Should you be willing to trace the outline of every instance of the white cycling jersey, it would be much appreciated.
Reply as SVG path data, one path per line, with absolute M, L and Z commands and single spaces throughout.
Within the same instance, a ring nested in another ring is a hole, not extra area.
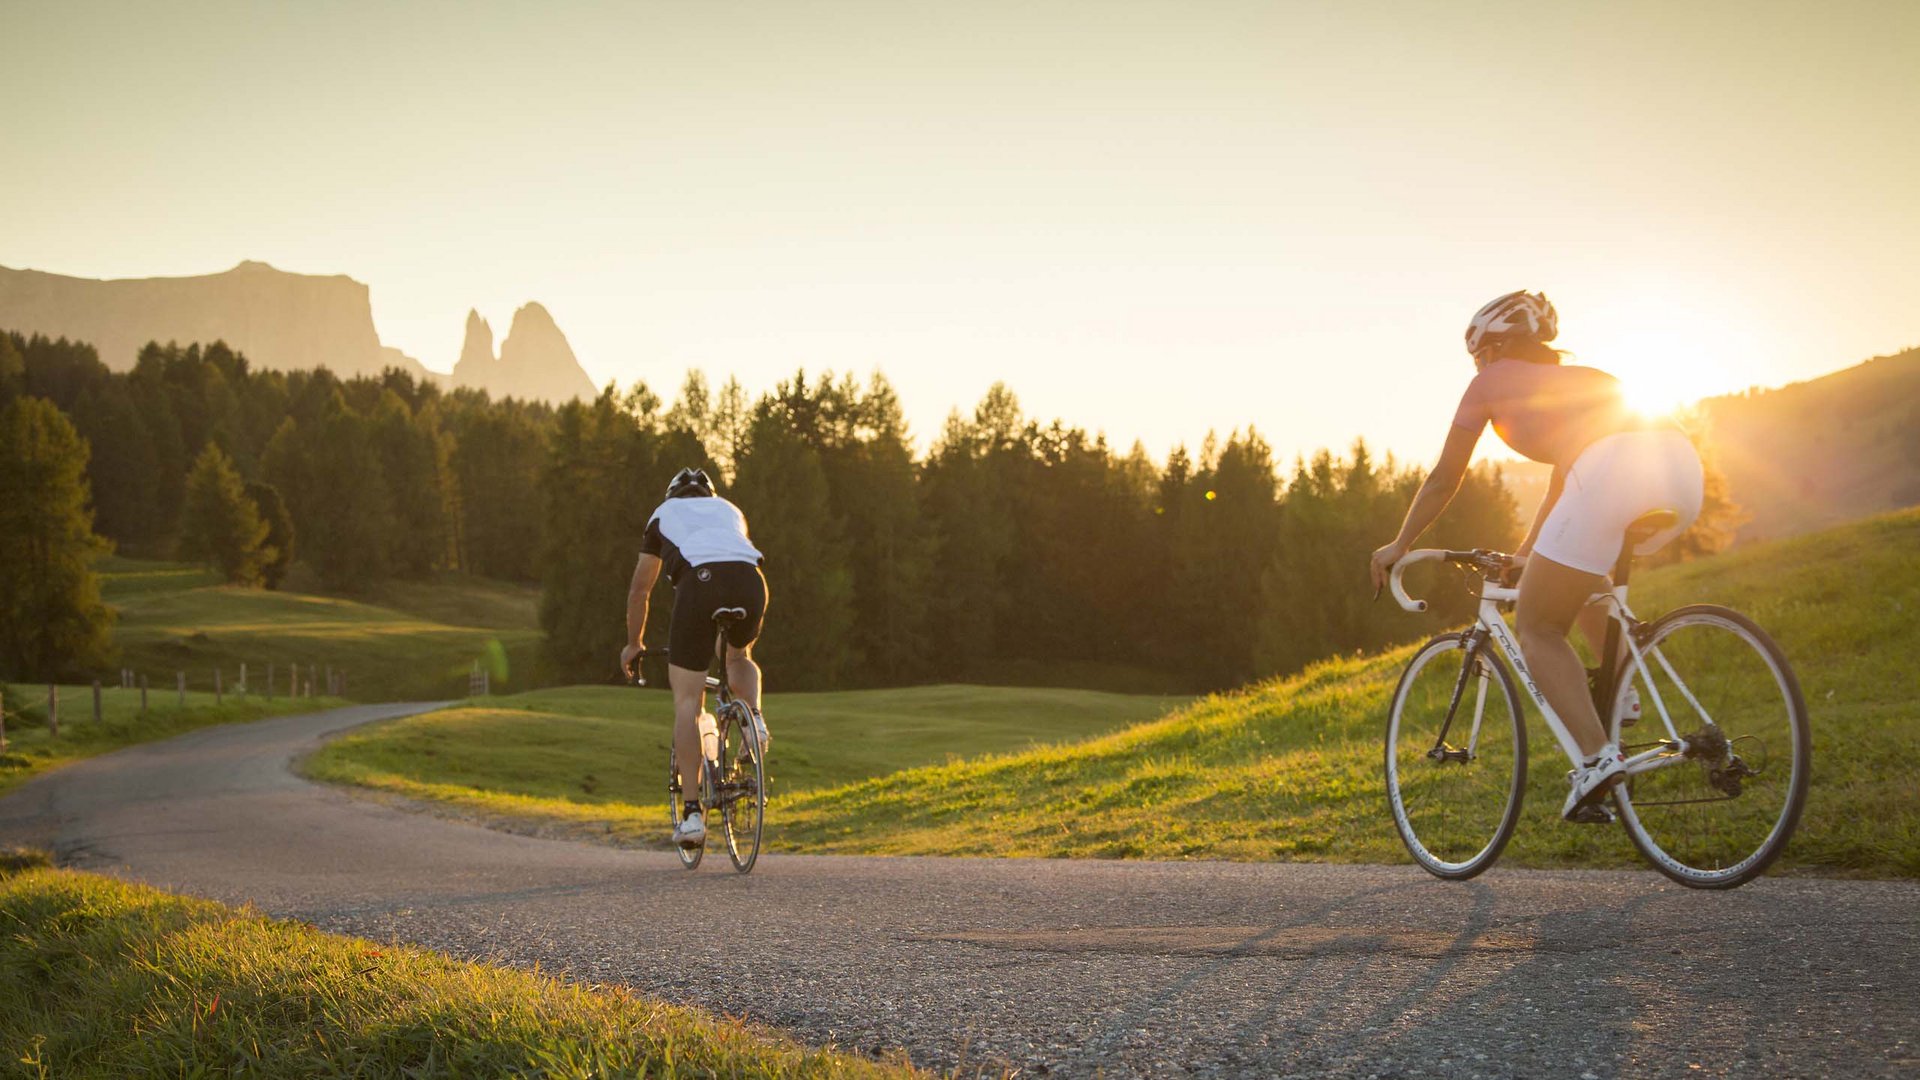
M 763 560 L 762 554 L 749 539 L 745 517 L 734 504 L 719 496 L 695 496 L 668 499 L 655 511 L 646 528 L 641 547 L 642 553 L 655 555 L 663 560 L 670 580 L 677 584 L 685 569 L 714 563 L 737 562 L 759 565 Z

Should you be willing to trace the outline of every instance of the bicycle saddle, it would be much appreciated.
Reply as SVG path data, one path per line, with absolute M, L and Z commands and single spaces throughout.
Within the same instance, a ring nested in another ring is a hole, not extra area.
M 1679 523 L 1679 515 L 1674 510 L 1653 510 L 1638 518 L 1629 525 L 1626 534 L 1629 543 L 1637 543 Z
M 713 616 L 715 622 L 724 624 L 745 619 L 748 615 L 743 607 L 730 607 L 716 610 Z

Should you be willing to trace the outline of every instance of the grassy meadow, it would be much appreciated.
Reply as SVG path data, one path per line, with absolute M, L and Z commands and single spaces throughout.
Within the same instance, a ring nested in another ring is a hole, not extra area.
M 104 599 L 120 613 L 114 634 L 124 665 L 148 674 L 154 686 L 172 685 L 174 671 L 185 671 L 191 688 L 211 690 L 214 669 L 233 682 L 241 663 L 249 664 L 249 678 L 263 685 L 266 665 L 272 663 L 283 694 L 289 664 L 331 666 L 345 674 L 344 696 L 360 701 L 415 700 L 464 696 L 472 663 L 480 658 L 492 667 L 496 687 L 527 681 L 539 641 L 536 590 L 456 574 L 427 582 L 382 584 L 377 600 L 227 587 L 200 566 L 112 558 L 101 563 Z
M 39 773 L 82 759 L 129 745 L 166 738 L 201 727 L 253 720 L 268 716 L 336 707 L 345 701 L 321 697 L 293 700 L 282 696 L 270 701 L 258 695 L 225 694 L 218 704 L 212 691 L 189 691 L 181 703 L 173 685 L 150 688 L 148 712 L 141 714 L 139 691 L 112 686 L 102 688 L 102 720 L 93 721 L 91 686 L 63 685 L 58 688 L 59 735 L 55 738 L 47 723 L 47 687 L 7 684 L 0 692 L 5 711 L 5 747 L 0 750 L 0 796 Z
M 549 822 L 599 825 L 615 836 L 652 841 L 661 833 L 672 702 L 665 689 L 573 687 L 477 701 L 347 734 L 327 745 L 303 766 L 311 776 L 483 812 L 511 814 Z M 1161 715 L 1187 699 L 1063 689 L 944 685 L 883 690 L 776 694 L 767 700 L 773 741 L 768 788 L 780 806 L 794 793 L 987 753 L 1018 751 L 1039 744 L 1080 740 Z
M 800 793 L 769 815 L 779 847 L 813 852 L 1400 862 L 1407 858 L 1387 813 L 1379 747 L 1389 697 L 1411 647 L 1380 656 L 1331 660 L 1299 675 L 1204 699 L 1165 718 L 1084 742 L 910 770 L 873 780 Z M 1756 618 L 1785 649 L 1803 684 L 1813 724 L 1813 777 L 1808 806 L 1781 866 L 1813 871 L 1878 876 L 1920 876 L 1920 805 L 1914 801 L 1910 764 L 1920 749 L 1920 711 L 1912 662 L 1920 646 L 1920 511 L 1908 511 L 1642 575 L 1635 584 L 1634 605 L 1645 616 L 1688 602 L 1726 603 Z M 1518 832 L 1502 859 L 1505 865 L 1600 867 L 1641 865 L 1623 829 L 1569 826 L 1557 818 L 1566 766 L 1542 721 L 1530 718 L 1530 786 Z
M 1298 674 L 1161 711 L 1168 699 L 966 686 L 773 697 L 771 845 L 806 852 L 1400 862 L 1407 858 L 1387 815 L 1379 745 L 1387 701 L 1410 647 L 1382 655 L 1331 660 Z M 1910 659 L 1920 647 L 1920 512 L 1910 511 L 1640 575 L 1633 600 L 1645 616 L 1696 600 L 1728 604 L 1758 619 L 1784 647 L 1802 680 L 1814 727 L 1813 783 L 1808 809 L 1781 866 L 1826 873 L 1920 876 L 1920 813 L 1904 763 L 1920 748 L 1920 713 Z M 311 764 L 316 776 L 486 811 L 584 824 L 619 837 L 650 837 L 659 830 L 666 710 L 664 695 L 643 706 L 612 688 L 554 691 L 463 706 L 357 733 L 332 745 Z M 1540 866 L 1638 866 L 1641 861 L 1621 829 L 1566 826 L 1557 820 L 1566 766 L 1543 723 L 1533 716 L 1528 802 L 1505 864 Z
M 878 1064 L 830 1050 L 810 1049 L 778 1034 L 648 999 L 617 988 L 586 988 L 528 972 L 453 960 L 413 946 L 363 941 L 98 876 L 35 866 L 32 858 L 13 856 L 0 870 L 0 966 L 0 1048 L 12 1076 L 68 1077 L 253 1075 L 308 1078 L 385 1076 L 698 1077 L 849 1077 L 918 1075 L 903 1065 Z

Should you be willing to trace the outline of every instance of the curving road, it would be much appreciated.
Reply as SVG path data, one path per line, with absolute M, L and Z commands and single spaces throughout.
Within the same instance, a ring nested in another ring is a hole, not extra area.
M 1073 1075 L 1643 1076 L 1760 1075 L 1913 1076 L 1920 1072 L 1920 884 L 1770 878 L 1729 894 L 1690 893 L 1650 873 L 1496 871 L 1467 886 L 1443 885 L 1408 867 L 767 856 L 747 879 L 713 864 L 688 875 L 669 852 L 639 852 L 496 832 L 358 799 L 293 777 L 287 763 L 335 731 L 431 706 L 367 706 L 211 729 L 93 759 L 42 778 L 0 801 L 0 841 L 52 847 L 71 865 L 262 909 L 334 930 L 632 986 L 870 1052 L 903 1046 L 918 1063 L 945 1069 Z

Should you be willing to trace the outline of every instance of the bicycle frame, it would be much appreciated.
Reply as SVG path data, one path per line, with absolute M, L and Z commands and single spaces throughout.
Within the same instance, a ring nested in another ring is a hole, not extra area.
M 1577 766 L 1584 758 L 1562 720 L 1535 682 L 1517 641 L 1500 610 L 1500 604 L 1517 602 L 1518 589 L 1484 577 L 1478 594 L 1479 604 L 1474 629 L 1468 632 L 1462 646 L 1469 653 L 1433 753 L 1445 756 L 1444 740 L 1460 702 L 1461 691 L 1486 640 L 1492 640 L 1538 709 L 1569 761 Z M 1650 697 L 1669 738 L 1626 759 L 1626 774 L 1635 775 L 1678 764 L 1685 760 L 1690 742 L 1679 734 L 1651 674 L 1647 654 L 1642 651 L 1634 633 L 1639 625 L 1627 603 L 1627 586 L 1622 583 L 1589 599 L 1607 606 L 1610 623 L 1609 642 L 1616 638 L 1625 645 L 1630 676 L 1638 677 Z M 1407 595 L 1400 577 L 1407 566 L 1426 561 L 1456 561 L 1463 554 L 1423 548 L 1410 553 L 1393 568 L 1390 581 L 1395 600 L 1408 611 L 1424 612 L 1428 605 Z M 1709 726 L 1713 720 L 1657 648 L 1651 658 Z M 1486 681 L 1480 682 L 1466 753 L 1469 759 L 1476 755 L 1486 696 Z M 1619 654 L 1613 651 L 1603 659 L 1599 686 L 1614 688 Z

